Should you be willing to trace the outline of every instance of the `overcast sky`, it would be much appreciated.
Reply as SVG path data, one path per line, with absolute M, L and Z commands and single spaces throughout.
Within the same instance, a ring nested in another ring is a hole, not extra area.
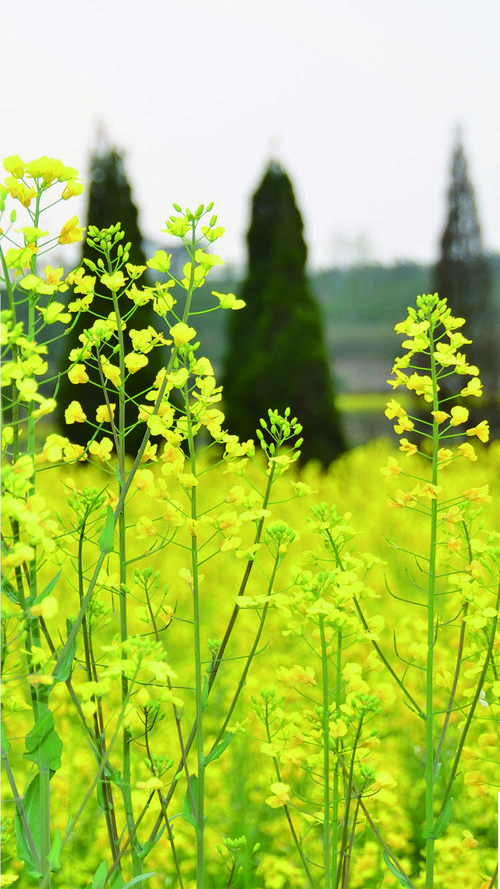
M 433 262 L 445 217 L 451 155 L 457 126 L 461 128 L 487 249 L 500 251 L 500 2 L 496 0 L 158 0 L 88 0 L 27 0 L 1 5 L 0 103 L 2 127 L 2 157 L 17 153 L 26 161 L 42 155 L 58 157 L 85 175 L 100 122 L 110 142 L 126 151 L 126 164 L 144 235 L 156 239 L 175 202 L 192 207 L 212 201 L 226 233 L 217 250 L 229 263 L 244 263 L 251 197 L 272 157 L 278 160 L 291 178 L 304 222 L 311 266 L 318 268 L 365 256 L 384 263 L 399 259 Z M 73 209 L 85 218 L 83 198 Z

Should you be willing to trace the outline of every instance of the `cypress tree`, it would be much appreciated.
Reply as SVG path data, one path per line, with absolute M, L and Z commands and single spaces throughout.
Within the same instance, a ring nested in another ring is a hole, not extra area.
M 269 407 L 282 412 L 287 406 L 303 427 L 302 463 L 315 458 L 326 468 L 345 448 L 339 415 L 335 407 L 333 387 L 323 337 L 319 308 L 309 288 L 306 276 L 307 249 L 303 236 L 303 225 L 289 178 L 277 163 L 272 161 L 253 197 L 251 222 L 247 237 L 248 249 L 248 271 L 240 296 L 247 304 L 243 310 L 231 314 L 228 345 L 223 370 L 224 402 L 228 430 L 243 439 L 254 437 L 261 417 L 266 418 Z
M 138 219 L 138 210 L 132 198 L 132 191 L 125 172 L 123 153 L 113 148 L 95 151 L 91 158 L 90 183 L 87 216 L 87 224 L 103 229 L 120 222 L 125 235 L 122 244 L 131 243 L 129 261 L 135 265 L 146 265 Z M 67 426 L 64 419 L 64 410 L 73 398 L 79 400 L 88 418 L 95 420 L 97 406 L 103 402 L 102 391 L 91 383 L 81 384 L 76 389 L 68 380 L 66 375 L 62 373 L 58 397 L 58 407 L 59 423 L 63 431 L 73 442 L 83 445 L 87 443 L 93 434 L 93 429 L 86 423 Z M 154 349 L 148 356 L 148 365 L 127 378 L 127 391 L 134 399 L 149 389 L 162 365 L 161 349 Z M 94 321 L 93 313 L 107 316 L 112 308 L 110 301 L 95 295 L 90 312 L 82 313 L 77 324 L 69 334 L 62 369 L 67 369 L 67 356 L 72 349 L 80 345 L 79 334 Z M 139 329 L 155 326 L 155 317 L 150 303 L 137 309 L 133 317 L 132 328 Z M 144 430 L 140 428 L 129 433 L 126 440 L 127 453 L 136 455 Z M 86 258 L 96 262 L 100 255 L 85 242 L 83 248 L 81 262 Z M 132 404 L 128 404 L 126 414 L 126 424 L 133 424 L 137 419 L 137 408 Z M 132 349 L 129 333 L 125 331 L 126 352 Z M 124 304 L 120 308 L 124 313 L 130 309 L 130 301 L 124 297 Z M 98 383 L 98 377 L 89 370 L 90 379 Z
M 466 319 L 464 335 L 473 341 L 471 345 L 464 347 L 469 363 L 478 366 L 486 395 L 491 395 L 497 391 L 500 365 L 500 343 L 499 330 L 492 293 L 493 278 L 491 268 L 484 253 L 481 231 L 473 186 L 469 178 L 466 158 L 461 140 L 457 139 L 453 152 L 446 224 L 442 235 L 440 257 L 433 271 L 433 288 L 441 298 L 446 298 L 453 314 Z

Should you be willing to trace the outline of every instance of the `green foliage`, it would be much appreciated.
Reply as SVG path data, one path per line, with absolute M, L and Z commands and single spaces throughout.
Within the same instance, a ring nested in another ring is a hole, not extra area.
M 245 311 L 231 318 L 223 378 L 224 399 L 228 428 L 244 439 L 250 437 L 270 403 L 282 412 L 287 405 L 303 427 L 304 441 L 301 460 L 316 459 L 325 467 L 346 448 L 335 406 L 332 381 L 323 338 L 321 315 L 307 283 L 305 268 L 307 251 L 303 236 L 303 226 L 288 176 L 273 161 L 253 197 L 252 219 L 248 234 L 248 273 L 240 294 L 246 305 Z

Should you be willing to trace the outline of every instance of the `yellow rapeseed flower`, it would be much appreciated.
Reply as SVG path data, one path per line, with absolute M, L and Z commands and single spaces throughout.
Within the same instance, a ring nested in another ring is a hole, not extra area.
M 488 503 L 492 501 L 491 495 L 489 493 L 489 485 L 488 484 L 478 487 L 472 487 L 464 492 L 463 496 L 470 501 L 484 502 Z
M 89 447 L 89 453 L 105 462 L 109 461 L 111 457 L 111 453 L 113 448 L 113 444 L 111 440 L 107 438 L 103 438 L 100 442 L 94 440 Z
M 78 242 L 82 240 L 84 229 L 83 227 L 79 227 L 78 222 L 78 216 L 74 216 L 64 224 L 61 230 L 58 240 L 59 244 L 70 244 Z
M 96 412 L 96 423 L 110 422 L 114 414 L 116 408 L 116 404 L 102 404 L 97 407 Z
M 173 338 L 175 346 L 178 348 L 182 347 L 196 336 L 196 330 L 183 322 L 179 322 L 171 327 L 169 332 Z
M 89 377 L 86 370 L 85 365 L 78 363 L 72 367 L 68 373 L 68 378 L 71 383 L 75 385 L 85 383 L 89 381 Z
M 102 370 L 107 379 L 109 379 L 118 389 L 120 385 L 120 371 L 118 366 L 112 364 L 107 358 L 101 358 L 101 364 Z
M 446 419 L 450 417 L 450 414 L 444 411 L 440 410 L 434 410 L 436 411 L 431 411 L 432 416 L 433 416 L 435 421 L 439 424 L 443 423 Z
M 464 443 L 459 445 L 457 450 L 460 455 L 474 462 L 478 459 L 473 446 L 469 443 Z
M 458 426 L 468 421 L 469 413 L 467 408 L 460 406 L 455 406 L 451 408 L 451 413 L 450 426 Z
M 410 456 L 417 453 L 418 449 L 416 445 L 410 442 L 407 438 L 401 438 L 400 441 L 399 451 L 400 450 L 408 456 Z
M 478 377 L 473 377 L 469 382 L 466 387 L 461 390 L 460 395 L 464 397 L 469 396 L 480 397 L 483 391 L 482 388 L 482 383 Z
M 387 403 L 386 410 L 383 412 L 388 419 L 392 419 L 396 417 L 402 417 L 406 415 L 406 412 L 399 402 L 394 399 L 390 399 Z
M 72 197 L 80 195 L 84 190 L 84 184 L 80 182 L 75 179 L 69 179 L 62 193 L 62 199 L 67 200 Z
M 26 208 L 28 208 L 36 193 L 33 187 L 28 188 L 24 183 L 18 182 L 16 178 L 12 177 L 7 177 L 5 181 L 5 185 L 9 194 L 10 194 L 12 198 L 16 199 Z
M 14 177 L 18 178 L 22 178 L 24 174 L 25 164 L 18 155 L 13 155 L 15 156 L 10 156 L 4 159 L 3 166 L 6 172 L 11 173 Z
M 414 423 L 406 414 L 399 416 L 398 422 L 394 426 L 394 431 L 398 434 L 405 432 L 412 431 L 414 428 Z
M 482 420 L 477 426 L 467 430 L 466 432 L 467 436 L 476 436 L 484 443 L 489 440 L 489 424 L 487 420 Z
M 289 785 L 279 782 L 275 782 L 271 786 L 272 795 L 265 800 L 266 804 L 273 808 L 277 808 L 286 805 L 290 800 Z
M 68 425 L 74 423 L 82 423 L 86 421 L 87 417 L 83 410 L 81 405 L 79 401 L 74 400 L 70 403 L 68 407 L 65 411 L 65 421 Z

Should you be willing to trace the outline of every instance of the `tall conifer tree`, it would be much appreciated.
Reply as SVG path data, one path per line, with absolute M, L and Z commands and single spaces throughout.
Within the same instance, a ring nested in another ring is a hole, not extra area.
M 461 140 L 457 139 L 454 149 L 451 168 L 451 180 L 448 196 L 448 211 L 446 223 L 441 240 L 441 254 L 433 272 L 433 288 L 441 298 L 446 298 L 453 314 L 466 319 L 465 335 L 474 342 L 464 349 L 470 364 L 478 365 L 486 393 L 491 394 L 498 389 L 500 362 L 500 336 L 492 294 L 492 271 L 484 252 L 478 214 L 473 187 L 469 178 L 466 158 Z
M 307 253 L 301 216 L 296 204 L 290 179 L 276 162 L 271 162 L 253 198 L 252 217 L 248 235 L 248 272 L 240 294 L 247 306 L 231 316 L 228 347 L 223 374 L 224 394 L 227 428 L 244 439 L 254 437 L 261 417 L 266 418 L 269 407 L 283 411 L 287 406 L 303 427 L 302 463 L 315 458 L 325 467 L 345 449 L 339 415 L 335 407 L 333 387 L 323 337 L 319 308 L 308 286 L 305 269 Z
M 125 235 L 122 244 L 131 243 L 129 261 L 135 265 L 145 265 L 146 261 L 138 219 L 138 211 L 132 197 L 132 191 L 125 172 L 123 153 L 113 148 L 98 149 L 91 157 L 90 184 L 87 215 L 87 224 L 103 229 L 120 222 Z M 88 418 L 95 421 L 97 406 L 103 402 L 102 391 L 91 383 L 80 384 L 76 390 L 68 380 L 67 375 L 62 375 L 58 398 L 58 405 L 60 425 L 71 441 L 82 445 L 87 443 L 94 432 L 87 423 L 65 426 L 64 410 L 73 398 L 79 400 Z M 162 366 L 161 349 L 153 349 L 148 355 L 148 365 L 127 378 L 127 393 L 141 401 L 140 394 L 148 390 Z M 90 312 L 83 313 L 74 329 L 69 333 L 64 370 L 67 366 L 67 353 L 81 344 L 78 338 L 83 329 L 91 326 L 94 320 L 93 312 L 107 316 L 112 309 L 111 302 L 95 295 Z M 155 317 L 150 303 L 138 308 L 133 318 L 132 328 L 141 329 L 155 324 Z M 126 448 L 128 453 L 136 454 L 144 429 L 138 428 L 127 435 Z M 96 262 L 100 255 L 85 242 L 81 261 L 86 258 Z M 137 419 L 137 408 L 133 405 L 128 405 L 126 413 L 126 424 L 133 424 Z M 131 351 L 132 347 L 127 331 L 125 331 L 126 351 Z M 120 308 L 124 313 L 130 309 L 130 300 Z M 99 382 L 96 374 L 94 382 Z

